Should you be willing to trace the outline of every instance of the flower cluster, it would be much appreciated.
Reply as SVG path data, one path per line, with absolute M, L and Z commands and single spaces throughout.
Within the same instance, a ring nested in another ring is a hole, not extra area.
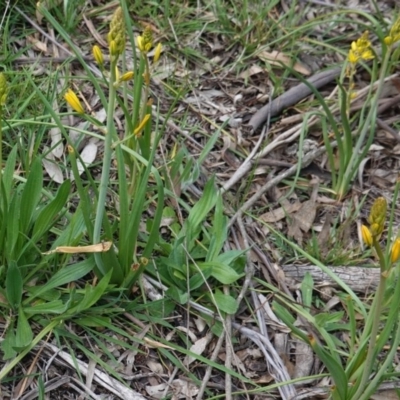
M 375 200 L 373 204 L 369 215 L 368 220 L 370 226 L 362 225 L 361 230 L 362 237 L 364 241 L 368 246 L 373 246 L 374 240 L 378 241 L 384 229 L 384 226 L 387 209 L 387 203 L 385 198 L 380 197 Z
M 108 43 L 110 47 L 110 52 L 111 56 L 115 56 L 118 57 L 124 51 L 126 42 L 126 28 L 122 8 L 118 7 L 114 13 L 110 25 L 110 30 L 107 36 Z
M 384 38 L 384 40 L 385 44 L 389 46 L 392 45 L 400 40 L 400 16 L 395 22 L 391 28 L 388 36 Z
M 145 55 L 150 51 L 153 46 L 153 37 L 152 32 L 150 27 L 146 27 L 143 32 L 143 34 L 137 37 L 137 45 L 141 53 L 145 54 Z M 161 43 L 158 43 L 155 49 L 154 57 L 153 62 L 156 63 L 160 57 L 161 53 L 162 47 Z
M 365 243 L 370 247 L 374 246 L 379 246 L 378 242 L 382 233 L 384 229 L 385 222 L 387 209 L 387 203 L 385 198 L 380 197 L 375 200 L 372 206 L 368 219 L 369 227 L 365 225 L 361 225 L 361 235 Z M 396 238 L 392 245 L 390 256 L 390 261 L 392 264 L 396 262 L 400 259 L 400 238 Z
M 361 37 L 357 40 L 351 43 L 351 47 L 348 54 L 348 60 L 351 64 L 355 65 L 361 60 L 369 60 L 375 58 L 371 47 L 371 43 L 368 38 L 369 33 L 366 30 Z

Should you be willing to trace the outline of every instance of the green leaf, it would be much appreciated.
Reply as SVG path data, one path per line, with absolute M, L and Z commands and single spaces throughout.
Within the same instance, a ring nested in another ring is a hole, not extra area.
M 225 312 L 229 314 L 234 314 L 238 311 L 238 306 L 237 302 L 232 296 L 223 294 L 220 290 L 216 290 L 213 297 L 214 297 L 216 307 L 223 312 Z M 211 299 L 211 294 L 210 297 Z
M 201 273 L 197 273 L 192 276 L 191 277 L 189 281 L 189 287 L 192 291 L 198 288 L 205 283 L 205 279 L 206 281 L 211 275 L 212 270 L 211 268 L 209 269 L 203 269 Z
M 206 258 L 206 261 L 210 261 L 216 258 L 222 250 L 226 240 L 227 234 L 227 219 L 223 212 L 223 207 L 222 196 L 218 193 L 216 204 L 214 216 L 213 225 L 210 233 L 212 236 Z
M 342 319 L 344 314 L 345 313 L 342 311 L 331 313 L 322 313 L 315 315 L 315 323 L 320 327 L 325 327 L 330 324 L 336 323 L 343 320 Z
M 91 257 L 81 262 L 71 266 L 67 266 L 63 268 L 54 275 L 46 284 L 41 287 L 36 291 L 32 291 L 32 296 L 30 299 L 31 301 L 33 297 L 40 297 L 44 293 L 56 287 L 59 287 L 82 278 L 82 277 L 91 272 L 94 266 L 94 261 L 92 257 Z
M 4 189 L 4 193 L 8 204 L 10 201 L 11 195 L 13 187 L 15 167 L 16 166 L 16 162 L 17 150 L 18 150 L 17 145 L 15 145 L 9 154 L 7 158 L 7 161 L 4 170 L 2 181 Z
M 5 361 L 6 360 L 14 359 L 16 357 L 17 353 L 15 350 L 15 341 L 16 341 L 13 324 L 11 324 L 8 328 L 4 339 L 1 343 L 1 348 L 3 352 L 3 357 L 1 358 Z
M 67 309 L 68 305 L 63 303 L 61 300 L 55 300 L 53 301 L 36 304 L 33 306 L 29 307 L 25 307 L 24 310 L 26 315 L 29 316 L 40 314 L 60 314 L 64 313 Z
M 59 188 L 55 197 L 47 206 L 43 208 L 38 217 L 35 223 L 32 236 L 32 241 L 35 243 L 41 238 L 43 234 L 47 232 L 54 226 L 55 218 L 65 205 L 68 199 L 71 187 L 71 184 L 69 180 L 66 180 Z
M 187 229 L 188 241 L 190 242 L 195 239 L 197 235 L 201 228 L 203 222 L 207 216 L 209 212 L 215 204 L 217 200 L 217 191 L 214 184 L 214 177 L 206 183 L 204 190 L 203 195 L 198 202 L 194 205 L 189 214 L 186 225 Z
M 74 318 L 74 322 L 82 326 L 89 327 L 99 328 L 100 327 L 109 327 L 112 323 L 112 321 L 110 317 L 95 316 L 96 317 L 86 316 L 88 317 L 83 317 L 75 319 Z
M 211 271 L 211 276 L 213 277 L 223 284 L 230 284 L 238 280 L 244 274 L 239 274 L 232 268 L 227 264 L 215 261 L 208 262 L 198 263 L 199 266 L 202 270 L 210 268 L 212 272 Z
M 343 399 L 347 399 L 348 384 L 348 380 L 346 376 L 345 372 L 341 364 L 322 347 L 317 341 L 317 339 L 312 336 L 309 338 L 311 347 L 317 355 L 320 360 L 324 363 L 330 374 L 335 383 L 335 391 L 337 391 L 338 396 L 337 398 Z
M 39 159 L 37 159 L 33 162 L 32 167 L 22 193 L 21 204 L 21 210 L 19 224 L 20 222 L 20 228 L 22 233 L 28 233 L 28 228 L 30 225 L 41 196 L 41 192 L 43 185 L 43 175 L 41 163 Z
M 236 272 L 240 272 L 241 274 L 244 270 L 245 264 L 245 257 L 241 257 L 248 251 L 246 250 L 229 250 L 219 254 L 215 261 L 226 264 L 235 269 Z
M 19 307 L 18 318 L 15 341 L 15 348 L 18 350 L 22 350 L 32 342 L 33 338 L 33 333 L 27 318 L 22 307 Z
M 21 208 L 21 197 L 19 193 L 15 192 L 12 198 L 10 203 L 9 212 L 5 216 L 7 227 L 6 234 L 7 232 L 7 237 L 5 250 L 6 256 L 9 261 L 17 259 L 18 255 L 14 254 L 16 253 L 17 243 L 20 231 L 19 225 Z
M 306 273 L 301 284 L 302 300 L 303 305 L 306 307 L 310 308 L 312 303 L 312 295 L 314 283 L 313 279 L 310 273 L 306 271 Z
M 11 262 L 7 269 L 6 276 L 6 293 L 7 299 L 11 307 L 15 310 L 20 306 L 22 298 L 23 285 L 23 281 L 21 273 L 19 268 L 15 262 Z
M 166 292 L 167 295 L 180 304 L 185 304 L 187 303 L 189 299 L 189 295 L 181 290 L 175 287 L 170 287 Z
M 96 286 L 92 286 L 91 284 L 87 283 L 85 287 L 84 296 L 77 306 L 67 311 L 70 314 L 76 314 L 88 309 L 96 303 L 102 296 L 107 288 L 112 275 L 112 268 L 99 282 Z

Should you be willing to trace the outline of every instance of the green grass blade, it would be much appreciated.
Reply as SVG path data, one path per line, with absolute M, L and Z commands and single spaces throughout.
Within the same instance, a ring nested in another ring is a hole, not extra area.
M 21 199 L 20 228 L 22 233 L 28 233 L 28 229 L 34 217 L 35 212 L 41 196 L 41 192 L 43 185 L 43 172 L 41 164 L 39 159 L 36 159 L 32 164 L 31 170 L 28 176 L 28 178 L 23 190 Z

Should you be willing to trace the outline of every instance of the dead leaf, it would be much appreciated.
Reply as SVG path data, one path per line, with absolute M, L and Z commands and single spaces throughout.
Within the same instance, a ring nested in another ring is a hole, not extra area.
M 263 61 L 275 66 L 282 66 L 282 64 L 286 66 L 292 67 L 295 71 L 307 76 L 311 74 L 310 70 L 307 66 L 300 62 L 295 62 L 294 65 L 291 57 L 281 52 L 277 51 L 268 52 L 266 51 L 262 51 L 256 55 Z
M 158 374 L 162 374 L 164 371 L 162 366 L 161 363 L 156 362 L 152 360 L 147 360 L 146 364 L 152 372 Z
M 47 53 L 47 45 L 34 37 L 35 36 L 27 36 L 26 38 L 28 42 L 32 44 L 34 49 L 38 50 L 42 52 Z
M 45 170 L 51 179 L 55 182 L 61 184 L 64 182 L 64 179 L 62 171 L 58 163 L 55 159 L 54 155 L 50 152 L 48 147 L 44 147 L 43 151 L 45 155 L 47 152 L 46 158 L 42 158 L 42 163 Z
M 320 233 L 319 233 L 317 241 L 321 252 L 321 254 L 326 255 L 329 250 L 329 246 L 330 232 L 332 217 L 331 213 L 327 212 L 325 218 L 325 220 Z
M 258 65 L 256 63 L 249 68 L 240 73 L 240 78 L 245 79 L 247 79 L 252 76 L 258 74 L 263 73 L 266 71 Z
M 104 242 L 97 244 L 85 246 L 59 246 L 54 249 L 47 252 L 42 253 L 43 255 L 47 255 L 57 253 L 73 254 L 84 253 L 96 253 L 105 252 L 109 251 L 112 245 L 112 241 L 107 241 L 109 242 Z
M 146 337 L 143 339 L 147 346 L 154 348 L 158 348 L 173 349 L 173 348 L 160 342 L 150 339 Z
M 168 393 L 173 392 L 173 398 L 177 399 L 181 398 L 190 399 L 197 395 L 199 388 L 191 382 L 181 379 L 176 379 L 170 383 Z M 162 383 L 162 384 L 151 386 L 149 385 L 145 387 L 147 394 L 153 398 L 158 399 L 162 399 L 164 395 L 164 391 L 168 388 L 168 383 Z
M 315 219 L 317 207 L 316 201 L 318 194 L 318 180 L 316 179 L 310 182 L 313 186 L 313 191 L 311 195 L 310 199 L 304 202 L 299 210 L 293 215 L 289 224 L 288 225 L 288 236 L 294 238 L 297 243 L 301 244 L 303 239 L 303 232 L 305 233 L 309 231 Z
M 210 342 L 213 336 L 213 333 L 209 333 L 204 337 L 200 339 L 199 339 L 190 347 L 190 351 L 196 354 L 200 355 L 203 353 L 207 346 Z M 184 360 L 184 364 L 187 365 L 191 364 L 192 362 L 196 360 L 196 358 L 192 356 L 188 355 L 187 355 Z
M 394 389 L 390 390 L 386 390 L 379 392 L 375 394 L 370 397 L 371 400 L 398 400 L 399 398 L 398 394 L 398 390 Z
M 297 211 L 303 206 L 300 202 L 291 203 L 287 202 L 285 205 L 276 209 L 266 213 L 260 216 L 260 219 L 265 222 L 270 223 L 276 222 L 285 218 L 287 215 Z
M 92 140 L 92 138 L 86 145 L 83 149 L 80 154 L 80 159 L 77 160 L 77 166 L 79 174 L 80 175 L 84 172 L 85 168 L 86 167 L 90 166 L 93 161 L 95 160 L 97 153 L 98 147 L 94 140 L 98 141 L 97 140 L 97 139 Z M 70 178 L 72 182 L 74 179 L 73 172 L 71 171 Z

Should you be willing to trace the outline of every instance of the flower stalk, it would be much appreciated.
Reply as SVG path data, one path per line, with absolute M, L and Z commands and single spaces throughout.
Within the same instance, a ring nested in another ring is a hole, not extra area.
M 4 73 L 0 73 L 0 194 L 2 191 L 2 187 L 3 165 L 3 144 L 2 146 L 3 140 L 2 128 L 3 114 L 3 108 L 5 105 L 8 92 L 8 87 L 6 79 Z
M 113 118 L 116 101 L 116 89 L 115 84 L 117 81 L 117 65 L 119 56 L 124 52 L 126 40 L 125 37 L 125 26 L 122 8 L 118 7 L 114 13 L 110 25 L 110 30 L 107 37 L 109 43 L 111 56 L 109 84 L 109 93 L 107 113 L 108 116 L 105 134 L 104 151 L 102 173 L 99 188 L 99 192 L 96 210 L 96 215 L 93 233 L 93 244 L 101 243 L 101 232 L 105 211 L 106 197 L 109 183 L 109 179 L 113 146 L 113 137 L 115 130 L 114 120 Z M 104 265 L 102 257 L 100 253 L 95 253 L 95 258 L 97 266 L 102 274 L 106 276 L 107 270 Z

